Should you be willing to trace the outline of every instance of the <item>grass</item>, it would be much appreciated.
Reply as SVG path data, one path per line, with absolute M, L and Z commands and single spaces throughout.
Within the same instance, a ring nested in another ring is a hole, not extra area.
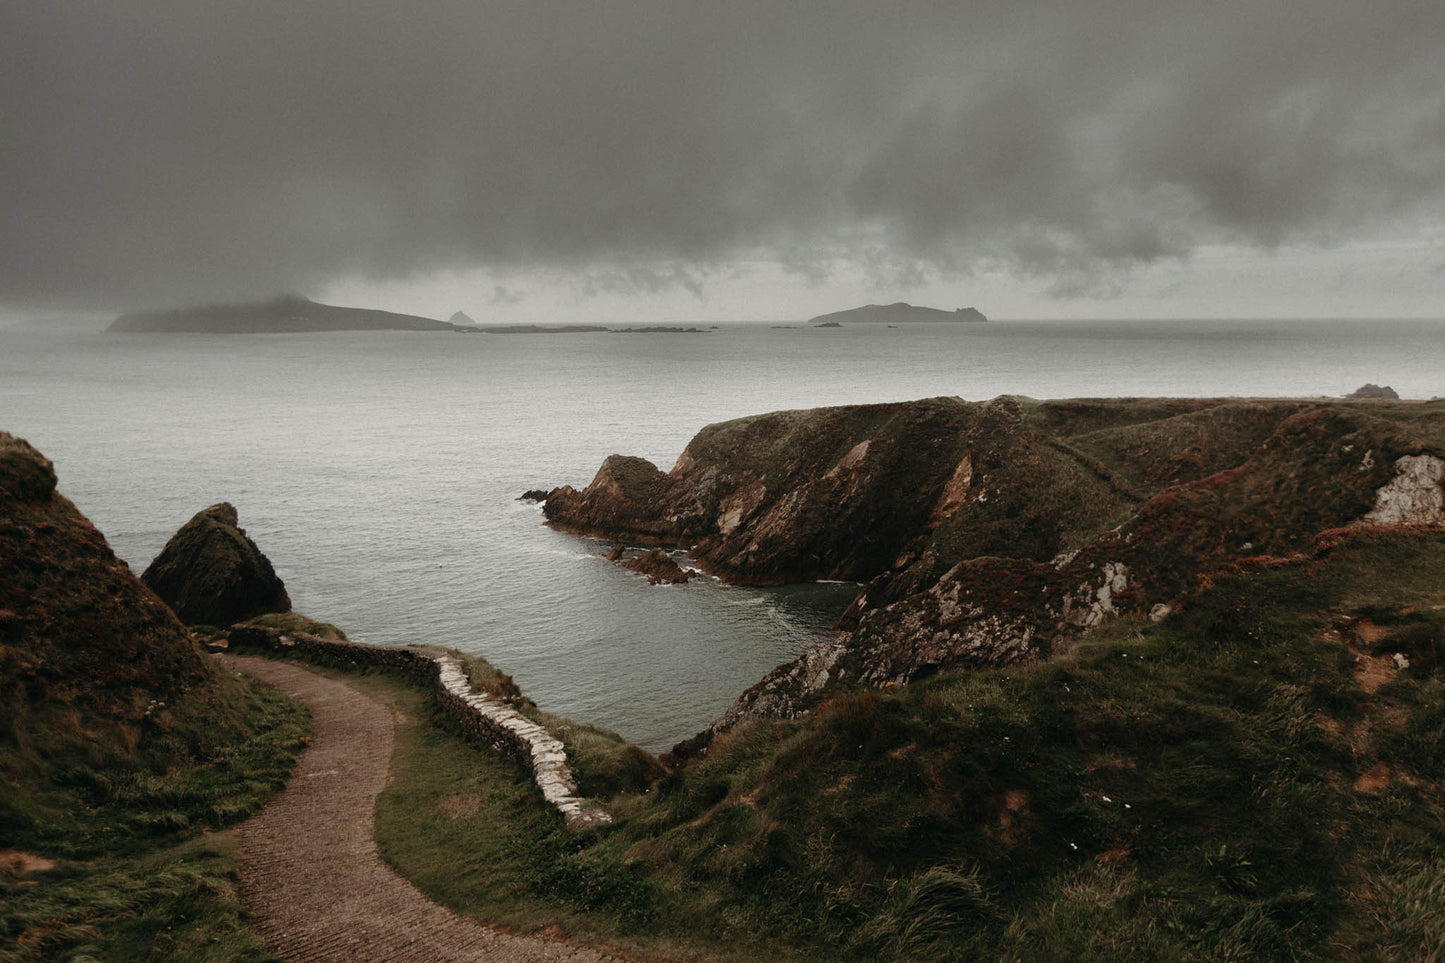
M 294 700 L 254 683 L 223 677 L 198 698 L 152 715 L 130 752 L 71 718 L 52 719 L 30 731 L 42 734 L 19 746 L 8 742 L 2 753 L 7 776 L 0 801 L 0 846 L 50 858 L 56 868 L 27 875 L 0 869 L 0 959 L 131 959 L 259 960 L 272 958 L 247 930 L 234 894 L 235 842 L 226 829 L 256 811 L 271 793 L 283 785 L 306 732 L 306 712 Z
M 647 792 L 620 792 L 605 801 L 618 821 L 591 834 L 564 833 L 515 766 L 483 756 L 432 726 L 416 726 L 399 741 L 395 777 L 379 805 L 379 833 L 386 858 L 442 903 L 510 926 L 548 927 L 645 950 L 702 956 L 728 945 L 742 958 L 915 959 L 1416 959 L 1440 952 L 1445 829 L 1436 782 L 1445 762 L 1445 687 L 1437 670 L 1402 672 L 1372 694 L 1357 684 L 1355 656 L 1371 652 L 1346 632 L 1366 604 L 1388 632 L 1376 647 L 1410 643 L 1418 653 L 1438 642 L 1445 581 L 1445 536 L 1367 533 L 1306 564 L 1249 568 L 1222 578 L 1164 625 L 1118 619 L 1049 664 L 942 676 L 902 689 L 840 693 L 807 720 L 764 722 L 722 735 L 704 757 L 663 777 Z

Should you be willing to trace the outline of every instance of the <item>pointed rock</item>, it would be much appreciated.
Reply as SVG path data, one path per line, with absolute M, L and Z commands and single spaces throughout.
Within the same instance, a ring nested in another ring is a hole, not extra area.
M 185 623 L 224 626 L 262 614 L 289 611 L 292 605 L 284 586 L 267 559 L 239 526 L 237 512 L 230 503 L 220 503 L 204 510 L 187 522 L 172 538 L 143 574 L 141 579 L 165 601 Z

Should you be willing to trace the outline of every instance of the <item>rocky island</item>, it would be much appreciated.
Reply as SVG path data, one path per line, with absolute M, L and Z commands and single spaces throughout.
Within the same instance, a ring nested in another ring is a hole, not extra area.
M 979 323 L 989 320 L 974 307 L 957 308 L 951 311 L 942 309 L 912 305 L 905 302 L 897 302 L 888 305 L 873 304 L 813 317 L 808 321 L 808 325 L 835 327 L 847 323 L 883 323 L 894 324 L 914 322 L 935 322 L 942 321 Z
M 434 331 L 474 331 L 474 327 L 417 316 L 363 308 L 333 306 L 294 296 L 285 296 L 266 301 L 237 304 L 198 306 L 167 310 L 137 312 L 121 315 L 106 329 L 113 332 L 190 333 L 285 333 L 383 330 Z

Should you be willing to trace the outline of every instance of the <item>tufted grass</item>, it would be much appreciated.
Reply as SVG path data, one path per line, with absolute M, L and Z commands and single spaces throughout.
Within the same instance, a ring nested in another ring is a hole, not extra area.
M 54 868 L 26 873 L 0 867 L 0 960 L 138 960 L 142 959 L 259 960 L 272 958 L 247 930 L 234 894 L 235 842 L 226 829 L 258 810 L 269 794 L 283 786 L 306 731 L 305 708 L 271 689 L 222 675 L 215 684 L 183 704 L 153 714 L 137 733 L 103 734 L 72 713 L 37 722 L 23 738 L 0 746 L 6 777 L 0 787 L 0 847 L 49 859 Z
M 764 722 L 722 735 L 704 757 L 666 775 L 644 792 L 621 792 L 606 800 L 618 822 L 599 831 L 569 835 L 538 804 L 519 767 L 487 759 L 434 727 L 421 724 L 399 742 L 395 778 L 379 807 L 383 852 L 425 890 L 460 911 L 530 929 L 551 926 L 606 943 L 677 955 L 843 959 L 1197 960 L 1202 959 L 1417 959 L 1440 953 L 1445 825 L 1437 783 L 1445 761 L 1445 684 L 1436 665 L 1396 673 L 1373 693 L 1359 685 L 1357 658 L 1437 651 L 1445 621 L 1445 535 L 1365 532 L 1310 563 L 1242 568 L 1223 576 L 1165 624 L 1116 619 L 1050 663 L 937 677 L 902 689 L 840 693 L 807 720 Z M 1383 628 L 1366 639 L 1351 628 L 1364 616 Z

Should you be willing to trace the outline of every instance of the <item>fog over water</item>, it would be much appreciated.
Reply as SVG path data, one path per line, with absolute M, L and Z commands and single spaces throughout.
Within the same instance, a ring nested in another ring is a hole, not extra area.
M 951 395 L 979 401 L 1005 392 L 1035 396 L 1339 396 L 1369 381 L 1392 384 L 1404 397 L 1445 396 L 1445 324 L 1425 321 L 1100 322 L 774 329 L 764 325 L 725 325 L 704 335 L 467 336 L 400 332 L 280 336 L 116 335 L 70 330 L 0 330 L 0 428 L 27 438 L 55 461 L 61 486 L 138 572 L 192 513 L 229 500 L 287 584 L 297 609 L 374 643 L 433 642 L 481 654 L 512 675 L 545 710 L 607 726 L 656 751 L 694 733 L 772 666 L 828 636 L 828 626 L 853 594 L 852 586 L 802 586 L 765 591 L 704 583 L 658 588 L 600 558 L 610 546 L 545 529 L 538 508 L 515 500 L 526 489 L 586 483 L 609 452 L 643 455 L 666 469 L 703 424 L 770 410 Z

